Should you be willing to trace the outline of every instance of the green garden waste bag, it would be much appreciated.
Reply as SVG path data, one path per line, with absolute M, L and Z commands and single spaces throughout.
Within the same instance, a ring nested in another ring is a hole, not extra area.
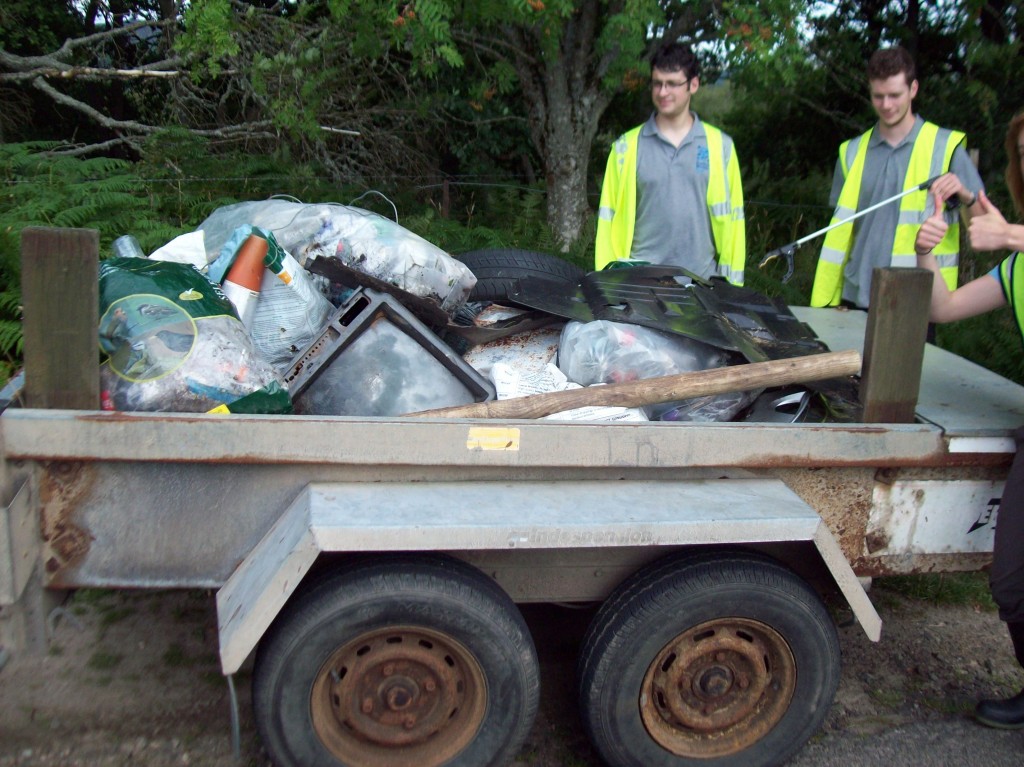
M 112 258 L 99 264 L 100 315 L 99 342 L 104 358 L 101 367 L 102 408 L 121 411 L 291 413 L 291 400 L 281 377 L 257 351 L 228 298 L 195 268 L 184 264 L 136 258 Z

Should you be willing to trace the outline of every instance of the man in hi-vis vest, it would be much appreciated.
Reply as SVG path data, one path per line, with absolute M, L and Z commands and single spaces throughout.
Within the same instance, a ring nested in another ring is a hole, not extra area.
M 876 51 L 868 61 L 867 74 L 871 103 L 879 119 L 876 125 L 863 134 L 841 144 L 836 165 L 830 201 L 835 208 L 832 224 L 847 219 L 858 211 L 910 189 L 934 177 L 939 177 L 930 188 L 944 202 L 956 197 L 967 216 L 976 211 L 977 194 L 984 186 L 965 149 L 965 134 L 933 125 L 912 112 L 912 102 L 918 91 L 915 62 L 904 48 L 895 47 Z M 914 241 L 919 227 L 933 213 L 933 196 L 926 190 L 919 190 L 826 233 L 817 266 L 810 304 L 817 307 L 843 305 L 864 309 L 868 307 L 872 274 L 875 267 L 916 267 Z M 945 238 L 934 250 L 941 273 L 951 289 L 956 287 L 959 256 L 959 229 L 957 211 L 946 209 L 949 229 Z
M 602 187 L 595 250 L 595 266 L 599 271 L 615 260 L 632 259 L 683 267 L 703 278 L 719 274 L 738 286 L 743 284 L 746 249 L 743 195 L 738 161 L 731 137 L 701 120 L 690 108 L 690 100 L 699 88 L 699 62 L 688 44 L 673 43 L 658 49 L 652 60 L 652 100 L 656 111 L 647 122 L 620 136 L 612 146 Z

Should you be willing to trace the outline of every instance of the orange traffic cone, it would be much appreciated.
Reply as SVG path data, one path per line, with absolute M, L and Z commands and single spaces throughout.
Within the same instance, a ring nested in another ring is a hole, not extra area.
M 250 329 L 256 308 L 262 279 L 265 268 L 264 261 L 268 251 L 268 241 L 252 233 L 240 246 L 233 263 L 222 284 L 222 289 L 224 293 L 234 305 L 241 321 L 246 329 Z

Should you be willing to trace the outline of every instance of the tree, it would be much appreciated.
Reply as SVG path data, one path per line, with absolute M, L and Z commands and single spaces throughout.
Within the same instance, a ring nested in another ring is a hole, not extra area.
M 422 71 L 433 72 L 443 65 L 462 67 L 468 58 L 481 62 L 482 72 L 476 87 L 482 95 L 520 93 L 520 108 L 526 116 L 530 142 L 541 164 L 547 191 L 547 222 L 563 250 L 579 239 L 590 216 L 587 195 L 590 153 L 603 114 L 618 91 L 647 81 L 647 56 L 661 40 L 676 39 L 685 31 L 690 42 L 701 43 L 719 4 L 711 2 L 659 2 L 655 0 L 496 0 L 480 3 L 459 3 L 454 0 L 419 0 L 404 7 L 394 25 L 413 52 L 427 54 L 417 61 Z M 337 2 L 336 7 L 379 7 L 377 0 Z

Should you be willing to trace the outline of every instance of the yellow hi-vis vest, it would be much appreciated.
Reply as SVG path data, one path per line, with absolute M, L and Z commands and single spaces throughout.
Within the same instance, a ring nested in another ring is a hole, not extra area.
M 709 181 L 706 197 L 714 240 L 718 254 L 719 272 L 732 284 L 743 285 L 746 247 L 743 193 L 736 151 L 730 151 L 726 160 L 722 130 L 702 122 L 706 134 L 710 159 Z M 636 208 L 636 182 L 637 154 L 641 125 L 621 136 L 614 144 L 608 159 L 599 207 L 595 248 L 595 268 L 601 270 L 613 260 L 629 259 L 634 235 Z
M 948 171 L 954 150 L 966 139 L 964 133 L 941 128 L 931 123 L 924 122 L 913 147 L 903 187 L 904 192 Z M 853 242 L 853 221 L 827 231 L 818 262 L 810 302 L 813 307 L 835 306 L 841 302 L 844 267 L 849 258 Z M 855 214 L 859 202 L 864 164 L 872 129 L 842 144 L 839 153 L 845 179 L 831 223 L 835 224 Z M 926 219 L 927 189 L 902 197 L 890 265 L 894 267 L 916 267 L 914 243 L 919 228 Z M 944 238 L 933 251 L 944 279 L 951 290 L 956 288 L 959 256 L 959 224 L 954 222 L 949 228 Z
M 1000 280 L 1005 297 L 1012 310 L 1023 340 L 1024 340 L 1024 259 L 1018 251 L 1003 260 L 999 268 Z

